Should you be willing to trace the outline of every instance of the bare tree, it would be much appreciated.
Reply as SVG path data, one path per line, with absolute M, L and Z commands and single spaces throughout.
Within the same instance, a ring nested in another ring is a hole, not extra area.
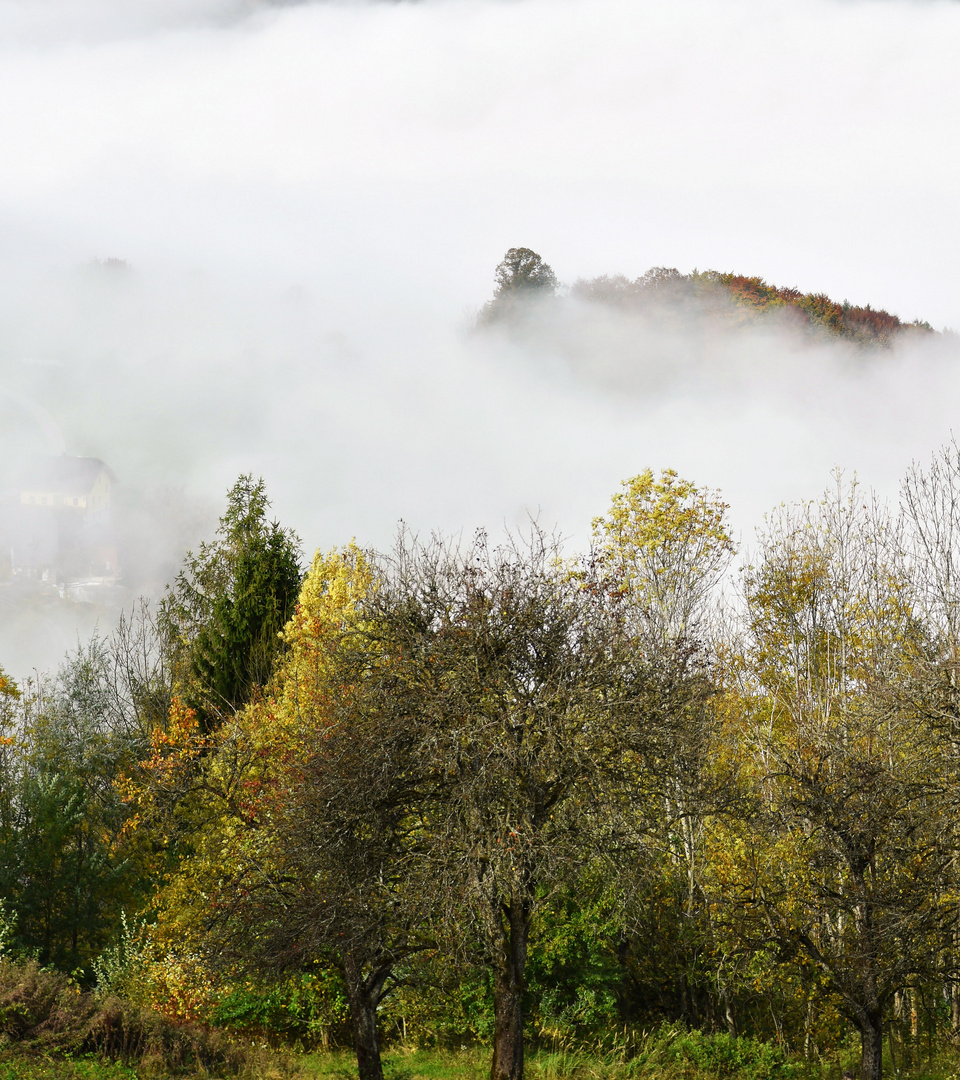
M 956 784 L 960 779 L 960 448 L 954 438 L 933 455 L 926 469 L 913 462 L 901 485 L 901 502 L 905 533 L 918 605 L 931 637 L 931 677 L 940 684 L 939 726 L 950 760 L 950 770 Z M 960 981 L 950 980 L 951 1026 L 954 1037 L 960 1035 Z M 952 965 L 960 964 L 960 935 L 958 931 L 952 944 Z M 960 841 L 953 821 L 944 823 L 944 829 L 953 835 L 955 848 L 960 850 Z
M 307 731 L 258 798 L 256 812 L 246 817 L 244 837 L 228 867 L 219 869 L 216 908 L 210 920 L 206 946 L 221 963 L 241 961 L 244 966 L 273 971 L 309 971 L 318 960 L 332 962 L 341 970 L 348 995 L 360 1080 L 383 1080 L 377 1014 L 381 1002 L 402 977 L 402 964 L 418 953 L 437 945 L 428 917 L 434 894 L 427 873 L 422 835 L 425 820 L 422 776 L 416 756 L 416 734 L 390 721 L 397 712 L 368 685 L 355 690 L 343 680 L 321 723 Z M 356 655 L 339 657 L 334 669 L 337 678 L 357 676 Z
M 901 487 L 901 497 L 916 574 L 917 591 L 926 617 L 937 629 L 948 648 L 955 651 L 960 643 L 960 448 L 954 440 L 932 456 L 929 467 L 924 471 L 916 462 L 909 469 Z

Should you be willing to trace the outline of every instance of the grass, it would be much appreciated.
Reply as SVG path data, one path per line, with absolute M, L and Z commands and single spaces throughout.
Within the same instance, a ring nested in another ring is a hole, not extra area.
M 526 1058 L 526 1080 L 839 1080 L 845 1069 L 857 1072 L 857 1056 L 852 1048 L 821 1062 L 807 1062 L 787 1056 L 770 1044 L 722 1035 L 707 1035 L 678 1026 L 664 1025 L 623 1040 L 605 1052 L 570 1049 L 529 1051 Z M 215 1063 L 207 1069 L 174 1069 L 158 1060 L 143 1060 L 134 1066 L 111 1063 L 92 1057 L 31 1054 L 9 1042 L 0 1044 L 0 1080 L 221 1080 L 225 1075 Z M 466 1047 L 458 1051 L 391 1048 L 384 1053 L 384 1080 L 487 1080 L 490 1067 L 490 1048 Z M 356 1060 L 349 1050 L 337 1050 L 320 1053 L 248 1058 L 241 1070 L 230 1074 L 237 1080 L 356 1080 Z M 884 1080 L 960 1080 L 960 1049 L 945 1045 L 928 1058 L 899 1073 L 885 1060 Z
M 527 1052 L 525 1073 L 527 1080 L 729 1080 L 828 1080 L 819 1069 L 801 1070 L 773 1055 L 764 1055 L 765 1044 L 753 1044 L 738 1054 L 725 1047 L 710 1057 L 710 1040 L 704 1045 L 678 1029 L 676 1033 L 657 1031 L 644 1038 L 638 1052 L 627 1055 L 619 1048 L 603 1053 L 570 1050 L 560 1051 L 539 1050 Z M 384 1054 L 384 1080 L 487 1080 L 490 1068 L 490 1049 L 471 1048 L 459 1051 L 397 1050 Z M 301 1060 L 304 1076 L 312 1080 L 353 1080 L 356 1076 L 355 1058 L 347 1051 L 333 1051 L 321 1054 L 305 1055 Z
M 490 1068 L 490 1050 L 474 1048 L 460 1051 L 402 1050 L 388 1051 L 383 1055 L 384 1080 L 487 1080 Z M 357 1074 L 355 1055 L 346 1051 L 331 1051 L 320 1054 L 304 1055 L 300 1062 L 304 1076 L 310 1080 L 354 1080 Z
M 525 1080 L 840 1080 L 845 1069 L 859 1075 L 859 1054 L 852 1048 L 821 1062 L 808 1062 L 782 1054 L 775 1046 L 746 1039 L 705 1035 L 668 1024 L 637 1036 L 630 1046 L 615 1046 L 607 1052 L 569 1050 L 557 1051 L 529 1051 L 526 1057 Z M 389 1050 L 384 1055 L 384 1080 L 488 1080 L 490 1065 L 490 1049 L 470 1048 L 459 1051 Z M 960 1080 L 960 1050 L 947 1046 L 933 1057 L 899 1073 L 885 1060 L 884 1080 Z M 349 1051 L 334 1051 L 303 1056 L 299 1061 L 305 1080 L 356 1080 L 356 1060 Z
M 92 1059 L 75 1060 L 16 1056 L 7 1058 L 0 1058 L 0 1080 L 139 1080 L 138 1075 L 132 1068 L 124 1065 Z

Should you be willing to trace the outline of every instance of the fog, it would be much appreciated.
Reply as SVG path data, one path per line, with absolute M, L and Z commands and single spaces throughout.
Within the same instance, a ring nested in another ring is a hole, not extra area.
M 816 496 L 839 465 L 888 495 L 913 458 L 926 459 L 957 425 L 960 385 L 956 342 L 947 338 L 865 358 L 769 331 L 706 344 L 698 331 L 664 337 L 594 311 L 536 343 L 469 333 L 477 309 L 492 294 L 494 266 L 511 245 L 535 248 L 566 283 L 604 273 L 637 276 L 653 265 L 732 270 L 960 329 L 958 174 L 960 7 L 954 0 L 440 0 L 274 4 L 245 0 L 0 0 L 0 454 L 6 464 L 35 451 L 100 457 L 115 472 L 124 507 L 127 590 L 159 591 L 187 546 L 214 528 L 226 490 L 241 471 L 264 476 L 278 518 L 298 531 L 307 553 L 347 541 L 386 546 L 401 518 L 416 530 L 501 529 L 535 517 L 581 544 L 621 480 L 647 467 L 668 467 L 723 492 L 742 537 L 779 501 Z M 40 615 L 0 588 L 0 663 L 13 673 L 51 665 L 78 634 L 109 625 L 125 595 L 100 604 L 49 600 Z

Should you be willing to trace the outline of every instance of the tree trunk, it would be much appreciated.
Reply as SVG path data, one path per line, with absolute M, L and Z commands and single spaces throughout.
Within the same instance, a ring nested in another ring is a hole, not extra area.
M 494 1042 L 491 1080 L 523 1080 L 524 1057 L 522 999 L 529 927 L 527 905 L 513 898 L 504 913 L 507 925 L 501 924 L 502 929 L 500 954 L 494 968 Z
M 383 1074 L 377 1025 L 377 1010 L 391 966 L 375 967 L 372 973 L 364 978 L 361 963 L 353 953 L 347 953 L 344 957 L 344 969 L 345 981 L 350 1007 L 359 1076 L 359 1080 L 383 1080 Z
M 869 1013 L 859 1024 L 862 1042 L 861 1080 L 881 1080 L 882 1070 L 882 1054 L 883 1042 L 881 1013 Z

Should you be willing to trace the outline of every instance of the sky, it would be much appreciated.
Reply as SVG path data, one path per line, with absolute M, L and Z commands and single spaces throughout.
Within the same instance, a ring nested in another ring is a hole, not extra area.
M 506 248 L 526 245 L 543 255 L 565 285 L 600 274 L 640 275 L 653 265 L 735 271 L 960 330 L 960 68 L 960 4 L 953 0 L 323 0 L 284 4 L 241 0 L 0 0 L 0 455 L 36 448 L 102 457 L 143 509 L 139 542 L 156 546 L 157 581 L 222 511 L 224 493 L 241 471 L 264 476 L 278 518 L 301 534 L 306 553 L 350 541 L 386 547 L 401 518 L 417 532 L 514 528 L 533 516 L 582 545 L 622 479 L 667 466 L 724 494 L 743 542 L 776 503 L 818 496 L 836 466 L 893 496 L 901 474 L 950 438 L 960 406 L 960 357 L 950 341 L 888 353 L 866 368 L 843 353 L 756 335 L 706 356 L 686 342 L 633 337 L 616 322 L 582 343 L 580 358 L 469 332 Z M 0 654 L 45 664 L 64 636 L 18 642 L 10 607 L 0 603 Z

